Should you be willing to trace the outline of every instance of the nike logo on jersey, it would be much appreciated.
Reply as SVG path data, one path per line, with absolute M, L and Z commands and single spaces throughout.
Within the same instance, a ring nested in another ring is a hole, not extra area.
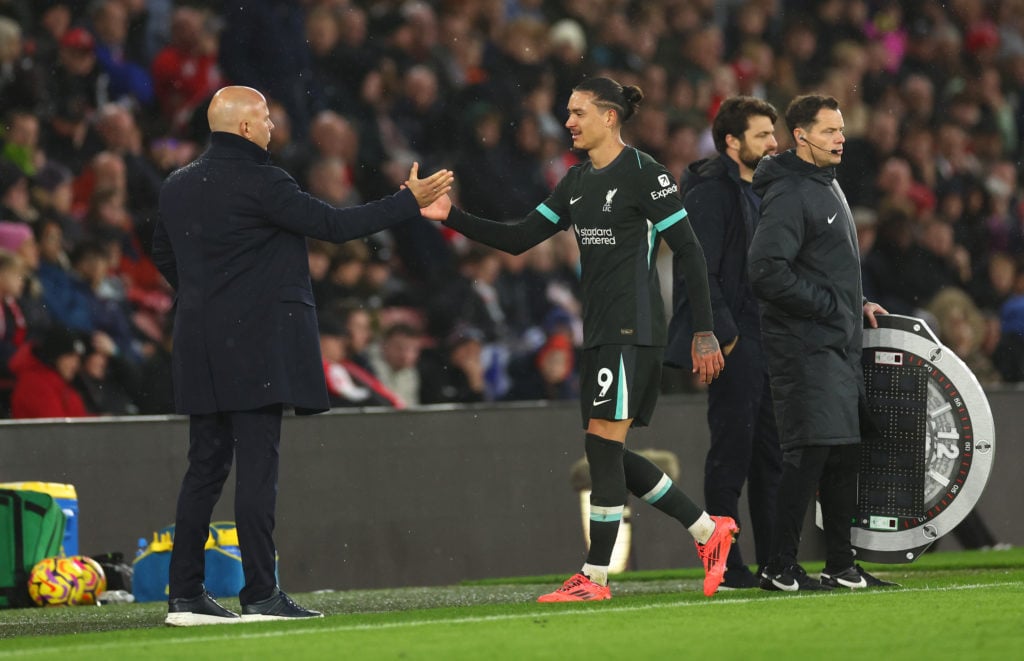
M 827 218 L 827 220 L 828 224 L 832 224 L 835 219 L 837 215 L 837 213 L 834 213 L 834 214 Z
M 593 406 L 598 406 L 607 403 L 611 401 L 611 399 L 607 399 L 599 400 L 595 398 L 592 403 Z
M 571 197 L 568 204 L 573 205 L 581 199 L 582 199 L 582 195 L 578 197 L 573 198 Z

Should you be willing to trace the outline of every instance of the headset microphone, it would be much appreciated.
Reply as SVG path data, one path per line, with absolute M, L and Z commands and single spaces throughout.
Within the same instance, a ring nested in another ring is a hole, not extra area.
M 799 139 L 806 144 L 814 148 L 834 155 L 838 155 L 841 153 L 840 150 L 834 149 L 825 149 L 813 143 L 806 139 L 806 137 L 801 135 Z

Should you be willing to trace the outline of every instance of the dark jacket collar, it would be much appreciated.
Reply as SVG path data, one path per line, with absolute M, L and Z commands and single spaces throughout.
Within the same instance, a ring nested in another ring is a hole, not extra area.
M 819 167 L 805 161 L 796 155 L 795 150 L 791 149 L 778 154 L 764 157 L 760 162 L 755 172 L 753 180 L 753 189 L 758 195 L 763 197 L 768 186 L 775 181 L 790 176 L 797 176 L 814 181 L 825 186 L 829 186 L 835 178 L 835 169 L 831 167 Z
M 263 164 L 269 163 L 270 153 L 252 142 L 238 135 L 226 132 L 212 132 L 210 139 L 211 152 L 217 156 L 232 158 L 245 158 Z
M 725 154 L 720 154 L 715 157 L 711 157 L 694 162 L 687 169 L 685 174 L 683 195 L 702 182 L 715 179 L 730 179 L 739 186 L 740 180 L 738 164 Z

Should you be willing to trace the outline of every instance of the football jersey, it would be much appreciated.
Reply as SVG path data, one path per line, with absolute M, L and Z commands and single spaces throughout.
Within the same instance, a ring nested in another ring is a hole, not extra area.
M 670 173 L 649 155 L 632 147 L 626 147 L 613 162 L 602 168 L 595 168 L 589 161 L 572 167 L 548 198 L 535 210 L 561 230 L 574 229 L 581 256 L 581 284 L 584 313 L 584 348 L 607 344 L 665 345 L 667 336 L 665 311 L 656 264 L 660 233 L 686 217 L 676 182 Z

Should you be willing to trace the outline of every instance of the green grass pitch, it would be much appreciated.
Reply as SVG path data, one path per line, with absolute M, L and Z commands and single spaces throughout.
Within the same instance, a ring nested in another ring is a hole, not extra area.
M 565 576 L 478 581 L 457 586 L 323 592 L 295 596 L 300 603 L 323 610 L 327 617 L 318 621 L 250 624 L 175 629 L 162 626 L 166 606 L 161 603 L 0 611 L 0 659 L 118 660 L 123 659 L 385 659 L 625 659 L 744 659 L 909 660 L 960 657 L 974 660 L 1024 658 L 1024 549 L 984 552 L 942 552 L 927 555 L 913 565 L 865 565 L 870 571 L 902 585 L 898 588 L 790 595 L 752 590 L 721 593 L 708 600 L 700 591 L 702 573 L 692 570 L 635 572 L 614 578 L 612 601 L 586 604 L 535 604 L 534 597 L 555 587 Z M 820 572 L 821 564 L 807 563 L 808 572 Z M 222 602 L 236 608 L 236 599 Z

